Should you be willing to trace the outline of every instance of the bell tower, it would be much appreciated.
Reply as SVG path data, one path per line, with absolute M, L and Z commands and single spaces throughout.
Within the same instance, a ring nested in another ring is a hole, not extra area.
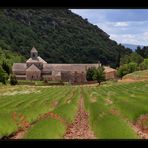
M 31 57 L 33 60 L 37 60 L 38 54 L 38 52 L 34 46 L 31 50 Z

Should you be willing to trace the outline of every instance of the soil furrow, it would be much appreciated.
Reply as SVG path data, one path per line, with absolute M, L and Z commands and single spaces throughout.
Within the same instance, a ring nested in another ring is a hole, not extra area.
M 88 115 L 88 114 L 84 109 L 84 104 L 82 96 L 79 102 L 79 105 L 78 112 L 74 121 L 74 122 L 69 125 L 67 129 L 66 133 L 64 137 L 66 139 L 95 139 L 94 133 L 91 130 L 89 126 Z

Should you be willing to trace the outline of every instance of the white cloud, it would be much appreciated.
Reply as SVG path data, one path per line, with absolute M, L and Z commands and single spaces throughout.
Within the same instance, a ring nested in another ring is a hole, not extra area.
M 125 35 L 117 34 L 111 34 L 110 38 L 113 40 L 117 41 L 119 43 L 126 43 L 139 45 L 143 45 L 147 46 L 148 44 L 147 45 L 148 37 L 148 32 L 143 32 L 145 33 L 137 34 L 123 34 Z
M 128 26 L 128 22 L 115 22 L 114 26 L 117 27 L 124 27 Z
M 148 46 L 148 10 L 142 10 L 144 11 L 138 10 L 115 10 L 107 9 L 109 10 L 101 9 L 72 9 L 73 12 L 78 14 L 84 18 L 87 18 L 89 22 L 96 25 L 105 32 L 110 35 L 110 38 L 118 42 L 119 43 L 125 43 L 143 45 Z
M 143 39 L 144 41 L 148 41 L 148 32 L 144 32 L 143 35 L 144 38 Z
M 134 44 L 138 44 L 138 39 L 137 41 L 136 35 L 130 34 L 118 35 L 120 34 L 113 34 L 109 37 L 112 39 L 118 41 L 116 42 L 125 43 Z

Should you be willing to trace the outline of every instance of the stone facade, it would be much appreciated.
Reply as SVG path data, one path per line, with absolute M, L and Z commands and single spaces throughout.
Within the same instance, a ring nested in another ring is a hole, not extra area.
M 86 72 L 88 68 L 92 67 L 96 67 L 96 68 L 100 66 L 100 63 L 90 64 L 49 64 L 45 61 L 39 56 L 38 55 L 38 51 L 33 47 L 30 54 L 31 57 L 25 62 L 27 63 L 14 63 L 12 68 L 12 72 L 15 74 L 17 79 L 20 80 L 41 80 L 45 79 L 50 80 L 61 80 L 67 82 L 77 82 L 81 83 L 82 82 L 86 82 Z M 115 78 L 116 74 L 116 70 L 109 67 L 105 66 L 105 73 L 106 79 L 111 79 Z

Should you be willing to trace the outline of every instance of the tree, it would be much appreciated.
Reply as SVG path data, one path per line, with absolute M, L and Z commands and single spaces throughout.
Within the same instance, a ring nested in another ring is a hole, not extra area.
M 142 70 L 148 69 L 148 59 L 144 59 L 144 61 L 139 65 L 139 69 Z
M 130 61 L 130 55 L 125 55 L 125 56 L 120 58 L 120 66 L 124 64 L 128 64 Z
M 0 82 L 3 82 L 1 83 L 6 84 L 6 82 L 8 79 L 8 74 L 4 71 L 2 67 L 0 65 Z
M 93 77 L 93 80 L 97 80 L 97 81 L 99 84 L 99 86 L 101 82 L 104 81 L 105 81 L 105 77 L 104 68 L 103 66 L 98 67 L 100 68 L 95 69 Z
M 143 57 L 135 52 L 134 52 L 130 54 L 130 62 L 134 62 L 138 64 L 139 64 L 144 60 Z
M 18 82 L 15 75 L 13 74 L 11 74 L 10 77 L 10 84 L 12 85 L 16 85 Z
M 142 50 L 140 46 L 139 45 L 135 51 L 137 53 L 142 56 Z
M 6 61 L 3 61 L 2 66 L 3 70 L 5 70 L 5 71 L 9 76 L 10 72 L 10 67 Z
M 131 73 L 137 70 L 138 70 L 138 64 L 134 62 L 130 62 L 128 65 L 128 73 Z
M 123 76 L 127 74 L 128 74 L 128 64 L 123 64 L 125 65 L 121 65 L 118 69 L 117 72 L 117 76 L 122 79 Z
M 0 40 L 0 47 L 7 50 L 4 53 L 6 60 L 12 59 L 12 62 L 9 62 L 10 67 L 12 63 L 20 62 L 19 59 L 19 54 L 23 55 L 26 58 L 28 58 L 30 54 L 30 48 L 32 48 L 32 45 L 36 45 L 36 48 L 40 50 L 40 56 L 44 59 L 49 63 L 56 63 L 54 62 L 63 63 L 93 63 L 99 60 L 104 65 L 108 65 L 116 67 L 119 63 L 119 52 L 121 57 L 127 54 L 131 54 L 131 50 L 126 48 L 120 44 L 119 46 L 116 41 L 110 40 L 109 35 L 102 30 L 96 26 L 90 23 L 77 15 L 73 14 L 70 10 L 56 10 L 52 9 L 38 10 L 27 9 L 29 10 L 15 9 L 5 9 L 0 12 L 1 14 L 0 32 L 2 33 Z M 13 51 L 9 55 L 9 51 Z M 29 16 L 31 16 L 32 20 L 31 21 Z M 1 56 L 0 59 L 1 62 Z
M 131 63 L 129 62 L 134 62 L 138 64 L 139 64 L 143 61 L 143 57 L 135 52 L 131 53 L 130 55 L 126 55 L 120 59 L 120 65 L 127 64 Z
M 117 72 L 118 77 L 120 77 L 122 79 L 123 76 L 127 74 L 131 73 L 137 70 L 138 70 L 138 64 L 134 62 L 129 62 L 131 63 L 121 65 L 118 69 Z
M 144 46 L 143 48 L 137 47 L 138 48 L 134 51 L 143 57 L 144 58 L 148 58 L 148 46 Z
M 86 77 L 87 81 L 93 81 L 93 76 L 96 69 L 95 67 L 91 67 L 90 69 L 89 67 L 86 73 Z

